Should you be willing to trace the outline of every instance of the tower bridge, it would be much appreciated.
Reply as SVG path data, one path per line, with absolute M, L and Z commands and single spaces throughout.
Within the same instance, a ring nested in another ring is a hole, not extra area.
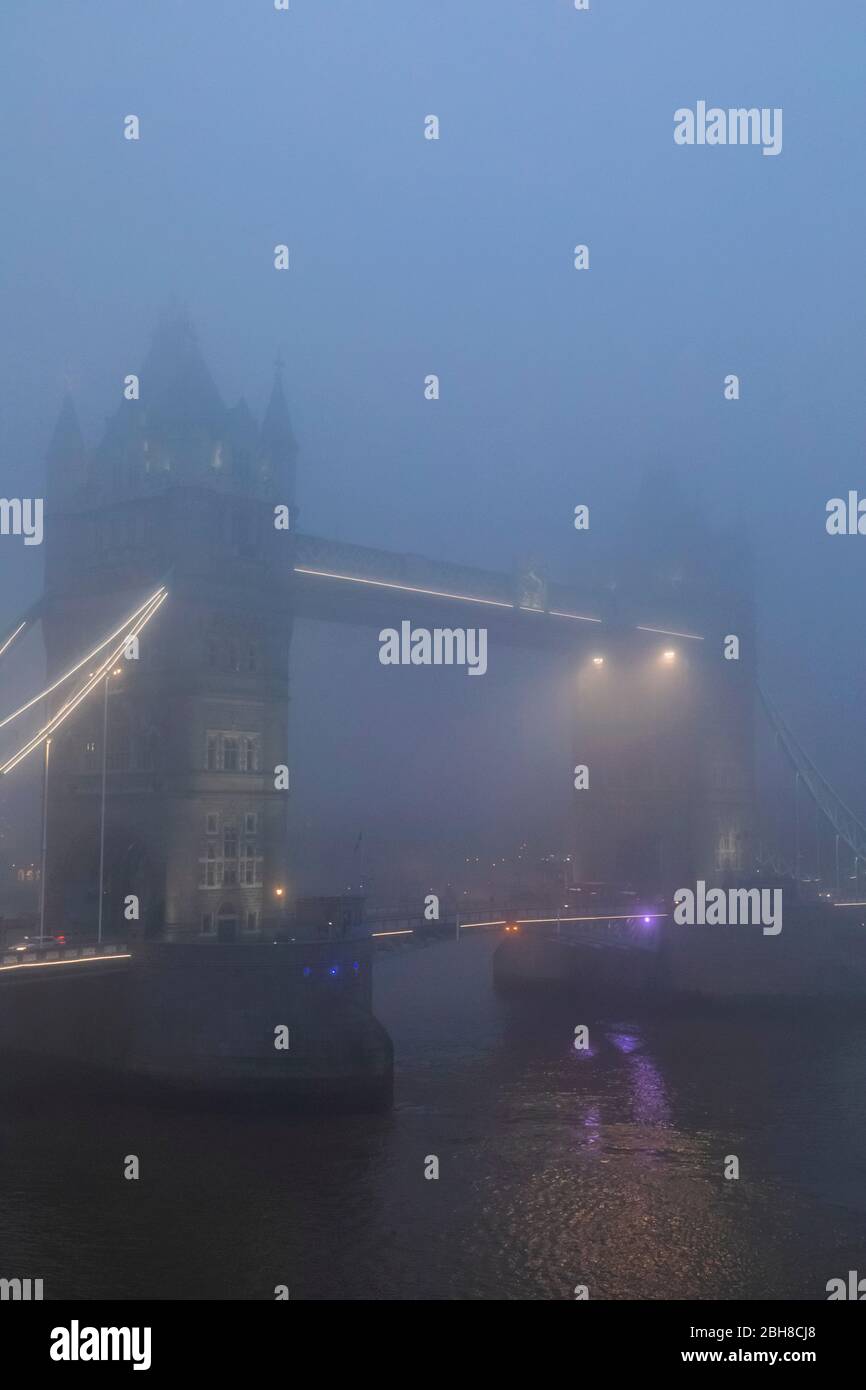
M 85 448 L 70 399 L 65 399 L 48 454 L 45 590 L 29 619 L 42 618 L 50 686 L 100 638 L 162 585 L 168 597 L 141 637 L 139 661 L 121 661 L 52 737 L 48 777 L 46 922 L 92 925 L 100 880 L 106 921 L 120 923 L 126 894 L 139 896 L 145 935 L 223 937 L 279 926 L 288 907 L 291 870 L 286 791 L 274 789 L 274 768 L 287 760 L 290 646 L 295 618 L 399 629 L 400 624 L 486 627 L 491 654 L 499 643 L 524 647 L 537 662 L 547 653 L 574 654 L 575 760 L 591 768 L 590 791 L 575 792 L 573 838 L 579 876 L 662 889 L 697 877 L 744 873 L 752 863 L 755 666 L 751 603 L 706 572 L 690 583 L 569 584 L 329 540 L 300 532 L 294 494 L 297 453 L 279 367 L 261 427 L 242 401 L 228 409 L 220 399 L 188 321 L 179 318 L 161 325 L 140 372 L 140 400 L 122 402 L 95 451 Z M 739 634 L 741 660 L 723 660 L 723 638 Z M 61 708 L 69 692 L 60 687 L 47 698 L 49 714 Z M 291 525 L 285 531 L 274 526 L 275 508 L 288 505 Z M 571 748 L 564 750 L 563 773 L 570 776 Z

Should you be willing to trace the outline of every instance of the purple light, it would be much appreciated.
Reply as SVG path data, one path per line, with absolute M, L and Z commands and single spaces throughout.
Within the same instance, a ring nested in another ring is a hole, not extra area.
M 652 921 L 650 916 L 646 916 L 644 917 L 644 921 L 647 925 L 648 924 Z

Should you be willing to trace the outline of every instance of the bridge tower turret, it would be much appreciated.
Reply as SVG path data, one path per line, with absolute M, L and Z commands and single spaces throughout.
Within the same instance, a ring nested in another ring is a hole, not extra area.
M 576 838 L 574 857 L 579 880 L 631 886 L 643 892 L 667 893 L 701 879 L 717 884 L 749 874 L 753 860 L 755 783 L 754 756 L 756 678 L 755 635 L 749 555 L 740 537 L 711 532 L 685 505 L 668 479 L 649 487 L 640 501 L 641 533 L 622 549 L 627 556 L 617 580 L 618 633 L 596 665 L 587 657 L 580 674 L 576 716 L 575 761 L 589 765 L 589 790 L 575 790 Z
M 105 766 L 105 860 L 102 903 L 105 934 L 225 939 L 272 928 L 284 919 L 287 900 L 287 791 L 275 788 L 275 768 L 287 762 L 288 659 L 291 635 L 294 528 L 275 525 L 277 508 L 294 508 L 290 430 L 281 381 L 274 385 L 268 429 L 258 429 L 245 403 L 226 409 L 201 353 L 187 316 L 173 314 L 159 325 L 138 376 L 137 398 L 122 400 L 87 466 L 66 477 L 56 464 L 51 471 L 47 505 L 44 625 L 49 675 L 54 680 L 164 583 L 169 597 L 139 637 L 139 659 L 120 659 L 105 692 L 94 691 L 54 738 L 49 763 L 47 925 L 91 935 L 97 923 L 103 759 Z M 66 404 L 60 418 L 68 457 L 74 432 Z M 126 901 L 132 894 L 139 899 L 139 928 Z M 54 698 L 54 708 L 71 692 L 66 685 Z

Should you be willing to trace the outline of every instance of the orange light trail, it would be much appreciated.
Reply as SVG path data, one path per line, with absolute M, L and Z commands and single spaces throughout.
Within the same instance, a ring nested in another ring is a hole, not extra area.
M 149 606 L 165 590 L 159 590 L 128 618 L 125 623 L 55 682 L 18 709 L 0 721 L 0 728 L 11 722 L 15 718 L 52 693 L 84 665 L 99 653 L 107 644 L 113 640 Z M 0 649 L 0 656 L 5 648 Z
M 520 925 L 553 923 L 586 922 L 629 920 L 637 920 L 648 917 L 654 919 L 667 917 L 667 913 L 648 913 L 637 912 L 625 914 L 604 914 L 596 916 L 569 916 L 529 919 L 523 919 L 513 918 L 460 924 L 461 929 L 472 927 L 505 925 L 510 922 Z
M 66 959 L 15 963 L 17 964 L 0 966 L 0 973 L 11 971 L 62 965 L 68 965 L 98 961 L 126 959 L 132 958 L 130 952 L 82 957 L 70 957 Z
M 130 640 L 140 632 L 168 596 L 164 589 L 145 605 L 145 611 L 139 610 L 142 615 L 124 634 L 123 638 L 76 695 L 69 699 L 43 728 L 0 768 L 0 775 L 4 775 L 11 771 L 30 753 L 43 743 L 46 737 L 51 736 L 110 671 L 113 664 L 119 657 Z

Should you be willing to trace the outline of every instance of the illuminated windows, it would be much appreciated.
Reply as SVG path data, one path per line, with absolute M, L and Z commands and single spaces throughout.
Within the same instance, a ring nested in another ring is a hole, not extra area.
M 199 861 L 200 868 L 199 883 L 200 888 L 240 887 L 245 888 L 260 888 L 262 884 L 263 860 L 257 841 L 248 827 L 257 825 L 257 813 L 243 814 L 244 834 L 240 839 L 237 823 L 231 819 L 225 820 L 221 837 L 219 833 L 219 819 L 217 813 L 208 813 L 206 823 L 208 839 Z

